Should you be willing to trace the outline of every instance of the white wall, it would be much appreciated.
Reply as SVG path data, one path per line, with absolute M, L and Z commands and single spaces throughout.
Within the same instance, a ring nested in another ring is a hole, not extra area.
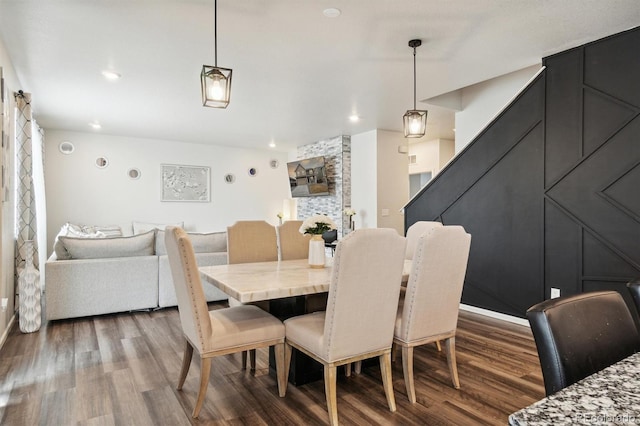
M 467 87 L 462 90 L 462 111 L 455 113 L 455 127 L 456 131 L 455 152 L 459 152 L 510 102 L 512 98 L 520 92 L 528 81 L 540 70 L 541 65 L 536 65 Z
M 277 213 L 282 210 L 284 198 L 290 198 L 286 168 L 287 154 L 283 152 L 245 149 L 167 141 L 103 135 L 96 133 L 79 133 L 55 130 L 46 130 L 46 157 L 45 175 L 48 217 L 48 254 L 52 251 L 53 241 L 64 222 L 95 225 L 121 225 L 125 233 L 130 234 L 132 221 L 170 223 L 184 221 L 186 230 L 203 232 L 224 230 L 237 220 L 265 220 L 274 225 L 278 223 Z M 211 202 L 204 203 L 184 202 L 162 202 L 160 172 L 162 163 L 205 166 L 211 167 Z M 70 155 L 62 155 L 57 146 L 65 139 L 75 144 L 75 151 Z M 95 166 L 95 158 L 105 156 L 109 161 L 108 168 L 100 169 Z M 141 177 L 135 181 L 129 178 L 126 171 L 134 167 L 141 171 Z M 236 182 L 228 185 L 223 178 L 226 173 L 234 173 Z M 273 170 L 269 164 L 271 159 L 277 159 L 281 165 Z M 247 170 L 253 166 L 259 171 L 255 177 L 250 177 Z
M 6 158 L 8 164 L 3 164 L 6 170 L 6 175 L 12 188 L 9 192 L 9 199 L 1 203 L 0 210 L 0 298 L 8 298 L 8 306 L 5 312 L 0 312 L 0 346 L 4 343 L 15 308 L 14 259 L 15 242 L 15 210 L 14 189 L 15 181 L 12 177 L 14 173 L 13 155 L 14 156 L 13 144 L 10 142 L 8 154 Z M 2 40 L 0 40 L 0 67 L 2 67 L 3 76 L 6 87 L 7 101 L 9 105 L 10 117 L 2 117 L 9 121 L 9 141 L 14 141 L 14 120 L 13 111 L 15 107 L 14 92 L 20 90 L 22 86 L 17 76 Z M 6 160 L 0 156 L 0 162 Z
M 446 139 L 435 139 L 431 140 L 409 144 L 409 155 L 416 155 L 416 163 L 409 165 L 409 174 L 415 174 L 429 172 L 434 176 L 442 169 L 454 155 L 454 141 Z
M 377 158 L 377 130 L 371 131 L 351 136 L 351 206 L 356 212 L 354 219 L 356 224 L 356 228 L 376 228 L 378 225 L 377 214 L 377 202 L 378 197 L 377 190 L 377 169 L 378 165 Z
M 365 228 L 386 227 L 396 229 L 400 235 L 404 235 L 404 217 L 401 210 L 408 200 L 409 192 L 408 165 L 407 155 L 398 153 L 398 146 L 407 144 L 402 133 L 382 130 L 374 130 L 351 136 L 351 193 L 352 206 L 356 211 L 356 228 Z
M 405 143 L 404 133 L 381 130 L 377 130 L 377 161 L 378 227 L 396 229 L 400 235 L 404 235 L 404 215 L 402 210 L 409 199 L 408 156 L 398 152 L 398 146 Z

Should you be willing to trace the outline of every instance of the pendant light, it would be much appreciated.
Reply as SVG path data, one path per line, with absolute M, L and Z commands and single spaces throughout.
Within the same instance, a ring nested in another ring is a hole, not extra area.
M 404 114 L 403 119 L 404 135 L 408 138 L 416 138 L 424 136 L 426 131 L 427 110 L 416 110 L 416 48 L 421 45 L 421 39 L 414 39 L 409 41 L 408 45 L 413 49 L 413 58 L 414 92 L 413 91 L 414 98 L 414 103 L 413 110 L 409 110 Z
M 214 5 L 214 66 L 207 65 L 203 65 L 201 75 L 201 86 L 203 106 L 217 108 L 226 108 L 230 101 L 230 96 L 232 73 L 232 69 L 219 67 L 217 65 L 217 0 L 215 0 Z

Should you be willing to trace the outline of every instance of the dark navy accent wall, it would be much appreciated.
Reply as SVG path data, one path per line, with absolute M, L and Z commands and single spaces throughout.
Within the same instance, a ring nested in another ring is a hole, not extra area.
M 640 29 L 635 29 L 543 59 L 545 70 L 479 135 L 406 206 L 404 229 L 419 220 L 439 220 L 446 224 L 462 224 L 472 236 L 472 245 L 462 303 L 524 318 L 528 307 L 549 297 L 551 287 L 559 288 L 563 295 L 602 289 L 617 289 L 626 297 L 625 282 L 640 275 L 640 57 Z

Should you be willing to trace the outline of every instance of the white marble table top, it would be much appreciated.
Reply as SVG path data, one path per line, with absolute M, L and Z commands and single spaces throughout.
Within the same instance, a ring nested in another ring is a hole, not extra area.
M 240 302 L 245 303 L 317 293 L 327 292 L 329 288 L 331 269 L 330 258 L 326 267 L 319 269 L 310 268 L 307 259 L 209 266 L 199 268 L 203 280 L 215 286 Z M 407 281 L 411 266 L 411 261 L 405 261 L 403 273 L 403 282 Z

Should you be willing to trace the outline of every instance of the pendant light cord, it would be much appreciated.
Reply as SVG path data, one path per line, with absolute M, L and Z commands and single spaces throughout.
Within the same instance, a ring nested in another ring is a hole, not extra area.
M 217 66 L 217 0 L 214 0 L 214 62 L 216 68 Z M 415 48 L 414 50 L 414 61 L 415 63 Z M 414 63 L 414 68 L 415 68 L 415 64 Z
M 414 80 L 414 110 L 416 110 L 416 47 L 413 47 L 413 66 Z

